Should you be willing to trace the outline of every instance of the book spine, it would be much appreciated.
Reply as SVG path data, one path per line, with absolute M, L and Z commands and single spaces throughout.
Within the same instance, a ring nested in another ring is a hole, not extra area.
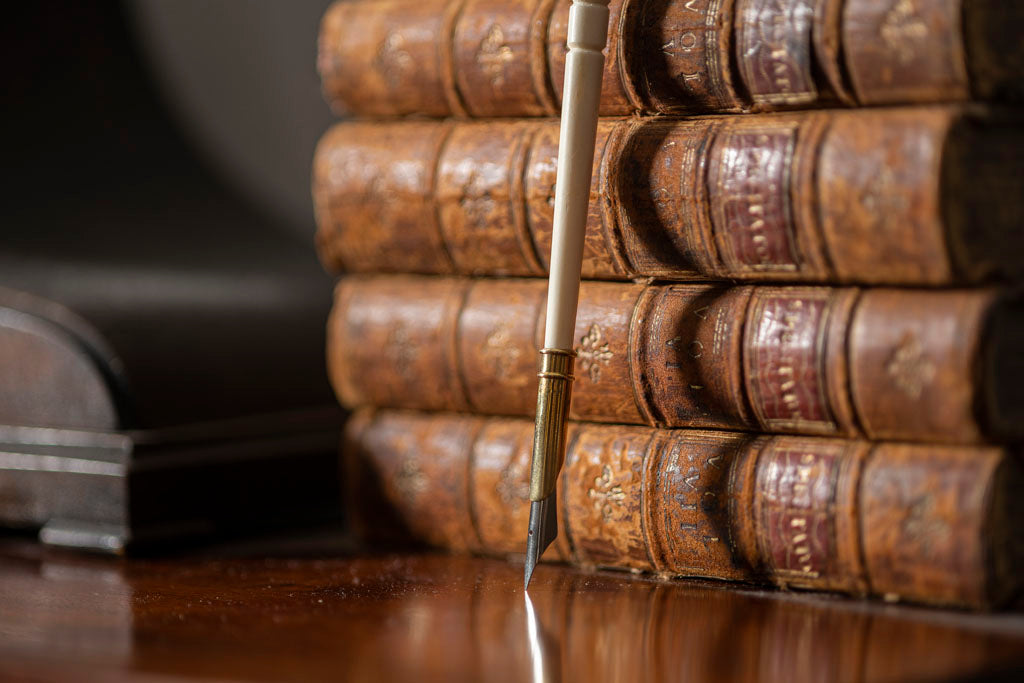
M 651 2 L 634 2 L 640 15 L 636 24 L 638 30 L 620 41 L 624 54 L 632 57 L 630 74 L 642 83 L 643 109 L 659 113 L 737 113 L 751 108 L 734 79 L 735 65 L 732 57 L 735 10 L 735 0 L 655 0 Z
M 451 37 L 461 3 L 448 0 L 383 0 L 379 2 L 337 2 L 328 9 L 321 21 L 317 59 L 324 95 L 336 113 L 376 117 L 416 113 L 437 117 L 465 114 L 466 110 L 452 79 Z
M 1020 465 L 1000 448 L 908 445 L 812 437 L 752 437 L 736 433 L 579 424 L 573 427 L 559 490 L 560 536 L 554 557 L 577 564 L 713 579 L 771 582 L 781 586 L 871 595 L 928 603 L 983 607 L 1007 598 L 1019 583 L 1020 549 L 1006 530 L 1016 528 L 1024 511 L 1011 494 L 1021 482 Z M 406 528 L 434 545 L 491 554 L 521 553 L 528 508 L 529 451 L 532 422 L 520 420 L 383 411 L 359 417 L 347 436 L 345 456 L 381 485 L 378 505 L 389 507 Z
M 748 94 L 755 105 L 770 108 L 774 106 L 805 106 L 819 101 L 823 94 L 819 92 L 814 73 L 814 46 L 813 35 L 815 12 L 826 3 L 815 0 L 737 0 L 737 21 L 736 38 L 737 64 Z
M 861 0 L 847 3 L 842 12 L 843 44 L 846 51 L 846 65 L 858 102 L 865 104 L 883 104 L 895 102 L 930 102 L 968 99 L 970 91 L 963 35 L 962 19 L 965 9 L 972 3 L 959 0 L 932 0 L 872 2 Z M 956 36 L 955 40 L 942 40 L 938 38 Z
M 451 132 L 451 125 L 421 122 L 394 127 L 370 123 L 352 123 L 329 130 L 319 143 L 314 160 L 314 207 L 318 228 L 315 241 L 323 263 L 332 269 L 351 268 L 359 264 L 389 263 L 389 268 L 404 271 L 445 274 L 456 272 L 449 251 L 442 237 L 436 195 L 437 159 Z M 393 163 L 396 149 L 402 149 L 401 163 Z
M 398 277 L 365 282 L 366 287 L 348 279 L 338 285 L 327 331 L 327 365 L 336 391 L 343 405 L 408 405 L 429 410 L 461 410 L 469 407 L 459 373 L 454 331 L 464 308 L 463 301 L 469 289 L 470 281 L 422 278 L 413 280 Z
M 875 439 L 960 443 L 1021 438 L 1021 392 L 1012 388 L 1018 380 L 1014 352 L 1024 339 L 1017 298 L 990 290 L 903 290 L 781 286 L 659 285 L 583 282 L 575 329 L 576 373 L 570 415 L 578 420 L 671 427 L 723 428 L 781 433 L 859 436 Z M 344 404 L 432 410 L 464 410 L 493 415 L 533 415 L 536 397 L 535 352 L 543 338 L 544 280 L 478 280 L 399 276 L 351 277 L 341 280 L 329 328 L 329 358 L 332 381 Z
M 1019 95 L 1024 52 L 1015 38 L 1024 22 L 1024 13 L 995 0 L 612 0 L 600 114 L 610 117 L 642 111 L 661 113 L 724 113 L 844 104 L 927 103 L 965 100 L 973 96 Z M 346 0 L 332 4 L 321 23 L 318 62 L 325 95 L 338 112 L 367 116 L 532 116 L 557 114 L 560 103 L 570 2 L 564 0 Z
M 1016 173 L 1024 138 L 1019 128 L 958 107 L 797 113 L 697 119 L 605 119 L 599 122 L 583 268 L 584 277 L 594 279 L 660 278 L 674 280 L 728 279 L 845 283 L 946 285 L 1020 276 L 1024 240 L 1015 240 L 1017 211 L 1024 211 L 1024 174 Z M 558 130 L 556 121 L 515 120 L 483 122 L 341 123 L 324 136 L 314 162 L 314 194 L 318 218 L 318 240 L 323 261 L 334 270 L 536 276 L 546 271 L 551 239 Z

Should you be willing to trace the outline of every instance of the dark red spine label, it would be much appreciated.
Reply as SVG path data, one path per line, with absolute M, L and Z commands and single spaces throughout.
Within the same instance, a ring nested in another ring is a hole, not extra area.
M 713 145 L 709 179 L 709 190 L 714 233 L 721 260 L 727 271 L 738 274 L 750 272 L 796 272 L 798 265 L 790 204 L 791 174 L 798 127 L 794 122 L 754 127 L 737 125 L 724 129 Z
M 744 360 L 745 378 L 752 407 L 762 427 L 769 431 L 798 431 L 832 429 L 835 423 L 826 396 L 824 358 L 826 325 L 832 291 L 826 288 L 764 288 L 755 291 L 748 313 Z
M 813 4 L 810 0 L 747 0 L 739 14 L 737 36 L 737 52 L 740 72 L 754 101 L 758 103 L 777 105 L 798 105 L 816 101 L 817 93 L 811 69 Z
M 757 485 L 758 497 L 757 514 L 764 559 L 779 579 L 797 581 L 803 579 L 808 581 L 832 575 L 837 569 L 834 508 L 838 478 L 843 458 L 842 446 L 833 445 L 822 448 L 822 444 L 807 444 L 807 448 L 793 447 L 771 447 L 761 455 L 758 465 Z

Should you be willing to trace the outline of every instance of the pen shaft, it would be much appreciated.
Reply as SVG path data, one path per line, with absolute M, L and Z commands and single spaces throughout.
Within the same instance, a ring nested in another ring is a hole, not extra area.
M 544 344 L 546 348 L 570 350 L 572 346 L 579 291 L 579 285 L 588 208 L 604 59 L 603 50 L 606 44 L 609 11 L 608 0 L 583 1 L 575 0 L 570 9 L 568 41 L 557 167 L 552 243 Z
M 574 357 L 573 344 L 591 180 L 609 13 L 607 0 L 574 0 L 570 9 L 567 56 L 560 132 L 544 344 L 538 392 L 530 491 L 531 505 L 524 584 L 527 589 L 533 570 L 544 551 L 557 535 L 557 497 L 555 493 L 558 475 L 564 459 Z

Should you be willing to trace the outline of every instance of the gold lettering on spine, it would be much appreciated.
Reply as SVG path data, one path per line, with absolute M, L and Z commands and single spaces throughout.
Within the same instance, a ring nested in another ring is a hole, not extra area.
M 790 525 L 793 535 L 790 539 L 790 543 L 797 560 L 799 570 L 811 577 L 817 577 L 818 572 L 814 571 L 814 561 L 807 533 L 807 517 L 794 517 Z M 811 495 L 811 484 L 816 475 L 817 461 L 813 454 L 805 453 L 797 466 L 797 480 L 793 487 L 793 504 L 805 509 L 813 508 L 814 504 Z M 801 524 L 795 524 L 796 520 L 800 520 Z
M 768 430 L 833 431 L 835 426 L 825 391 L 823 361 L 824 335 L 826 331 L 832 291 L 824 288 L 761 288 L 755 292 L 745 334 L 747 353 L 744 364 L 752 405 L 763 428 Z
M 831 564 L 831 554 L 834 547 L 831 513 L 822 511 L 822 506 L 830 500 L 835 484 L 835 462 L 833 457 L 820 457 L 812 451 L 781 449 L 771 453 L 764 473 L 765 494 L 764 522 L 771 531 L 767 550 L 780 578 L 787 581 L 818 578 Z
M 711 77 L 712 83 L 712 88 L 716 98 L 720 102 L 725 102 L 732 97 L 726 91 L 725 85 L 721 77 L 722 67 L 718 50 L 713 47 L 705 51 L 705 60 L 707 72 Z M 716 37 L 721 30 L 716 24 L 720 15 L 723 0 L 712 0 L 706 12 L 705 19 L 709 34 Z M 717 43 L 717 37 L 714 42 Z
M 808 0 L 747 0 L 739 18 L 737 31 L 739 67 L 753 99 L 758 103 L 787 105 L 807 103 L 816 99 L 817 93 L 811 69 L 813 8 Z
M 797 386 L 796 372 L 794 366 L 784 361 L 776 370 L 778 376 L 779 386 L 782 392 L 782 402 L 788 412 L 788 419 L 799 422 L 804 416 L 801 407 L 801 400 L 794 390 Z M 802 319 L 800 312 L 803 307 L 803 301 L 799 299 L 790 302 L 790 308 L 783 313 L 781 320 L 780 343 L 782 347 L 792 346 L 796 341 Z
M 728 47 L 728 32 L 725 27 L 728 11 L 723 10 L 723 0 L 685 0 L 678 10 L 672 10 L 675 22 L 669 33 L 664 34 L 660 46 L 668 67 L 667 77 L 672 81 L 672 88 L 681 87 L 692 95 L 692 101 L 683 105 L 677 101 L 664 103 L 667 109 L 714 108 L 731 109 L 737 105 L 736 98 L 728 82 L 729 66 L 721 63 Z
M 714 143 L 710 173 L 712 197 L 712 219 L 715 237 L 724 267 L 731 272 L 792 272 L 798 269 L 798 263 L 789 195 L 792 167 L 799 124 L 786 121 L 753 127 L 745 123 L 733 123 Z

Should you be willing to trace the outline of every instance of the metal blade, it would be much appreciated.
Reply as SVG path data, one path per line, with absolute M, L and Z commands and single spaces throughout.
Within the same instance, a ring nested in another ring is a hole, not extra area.
M 544 551 L 554 541 L 558 533 L 556 492 L 552 493 L 542 500 L 531 502 L 524 581 L 524 590 L 528 588 L 534 569 Z

